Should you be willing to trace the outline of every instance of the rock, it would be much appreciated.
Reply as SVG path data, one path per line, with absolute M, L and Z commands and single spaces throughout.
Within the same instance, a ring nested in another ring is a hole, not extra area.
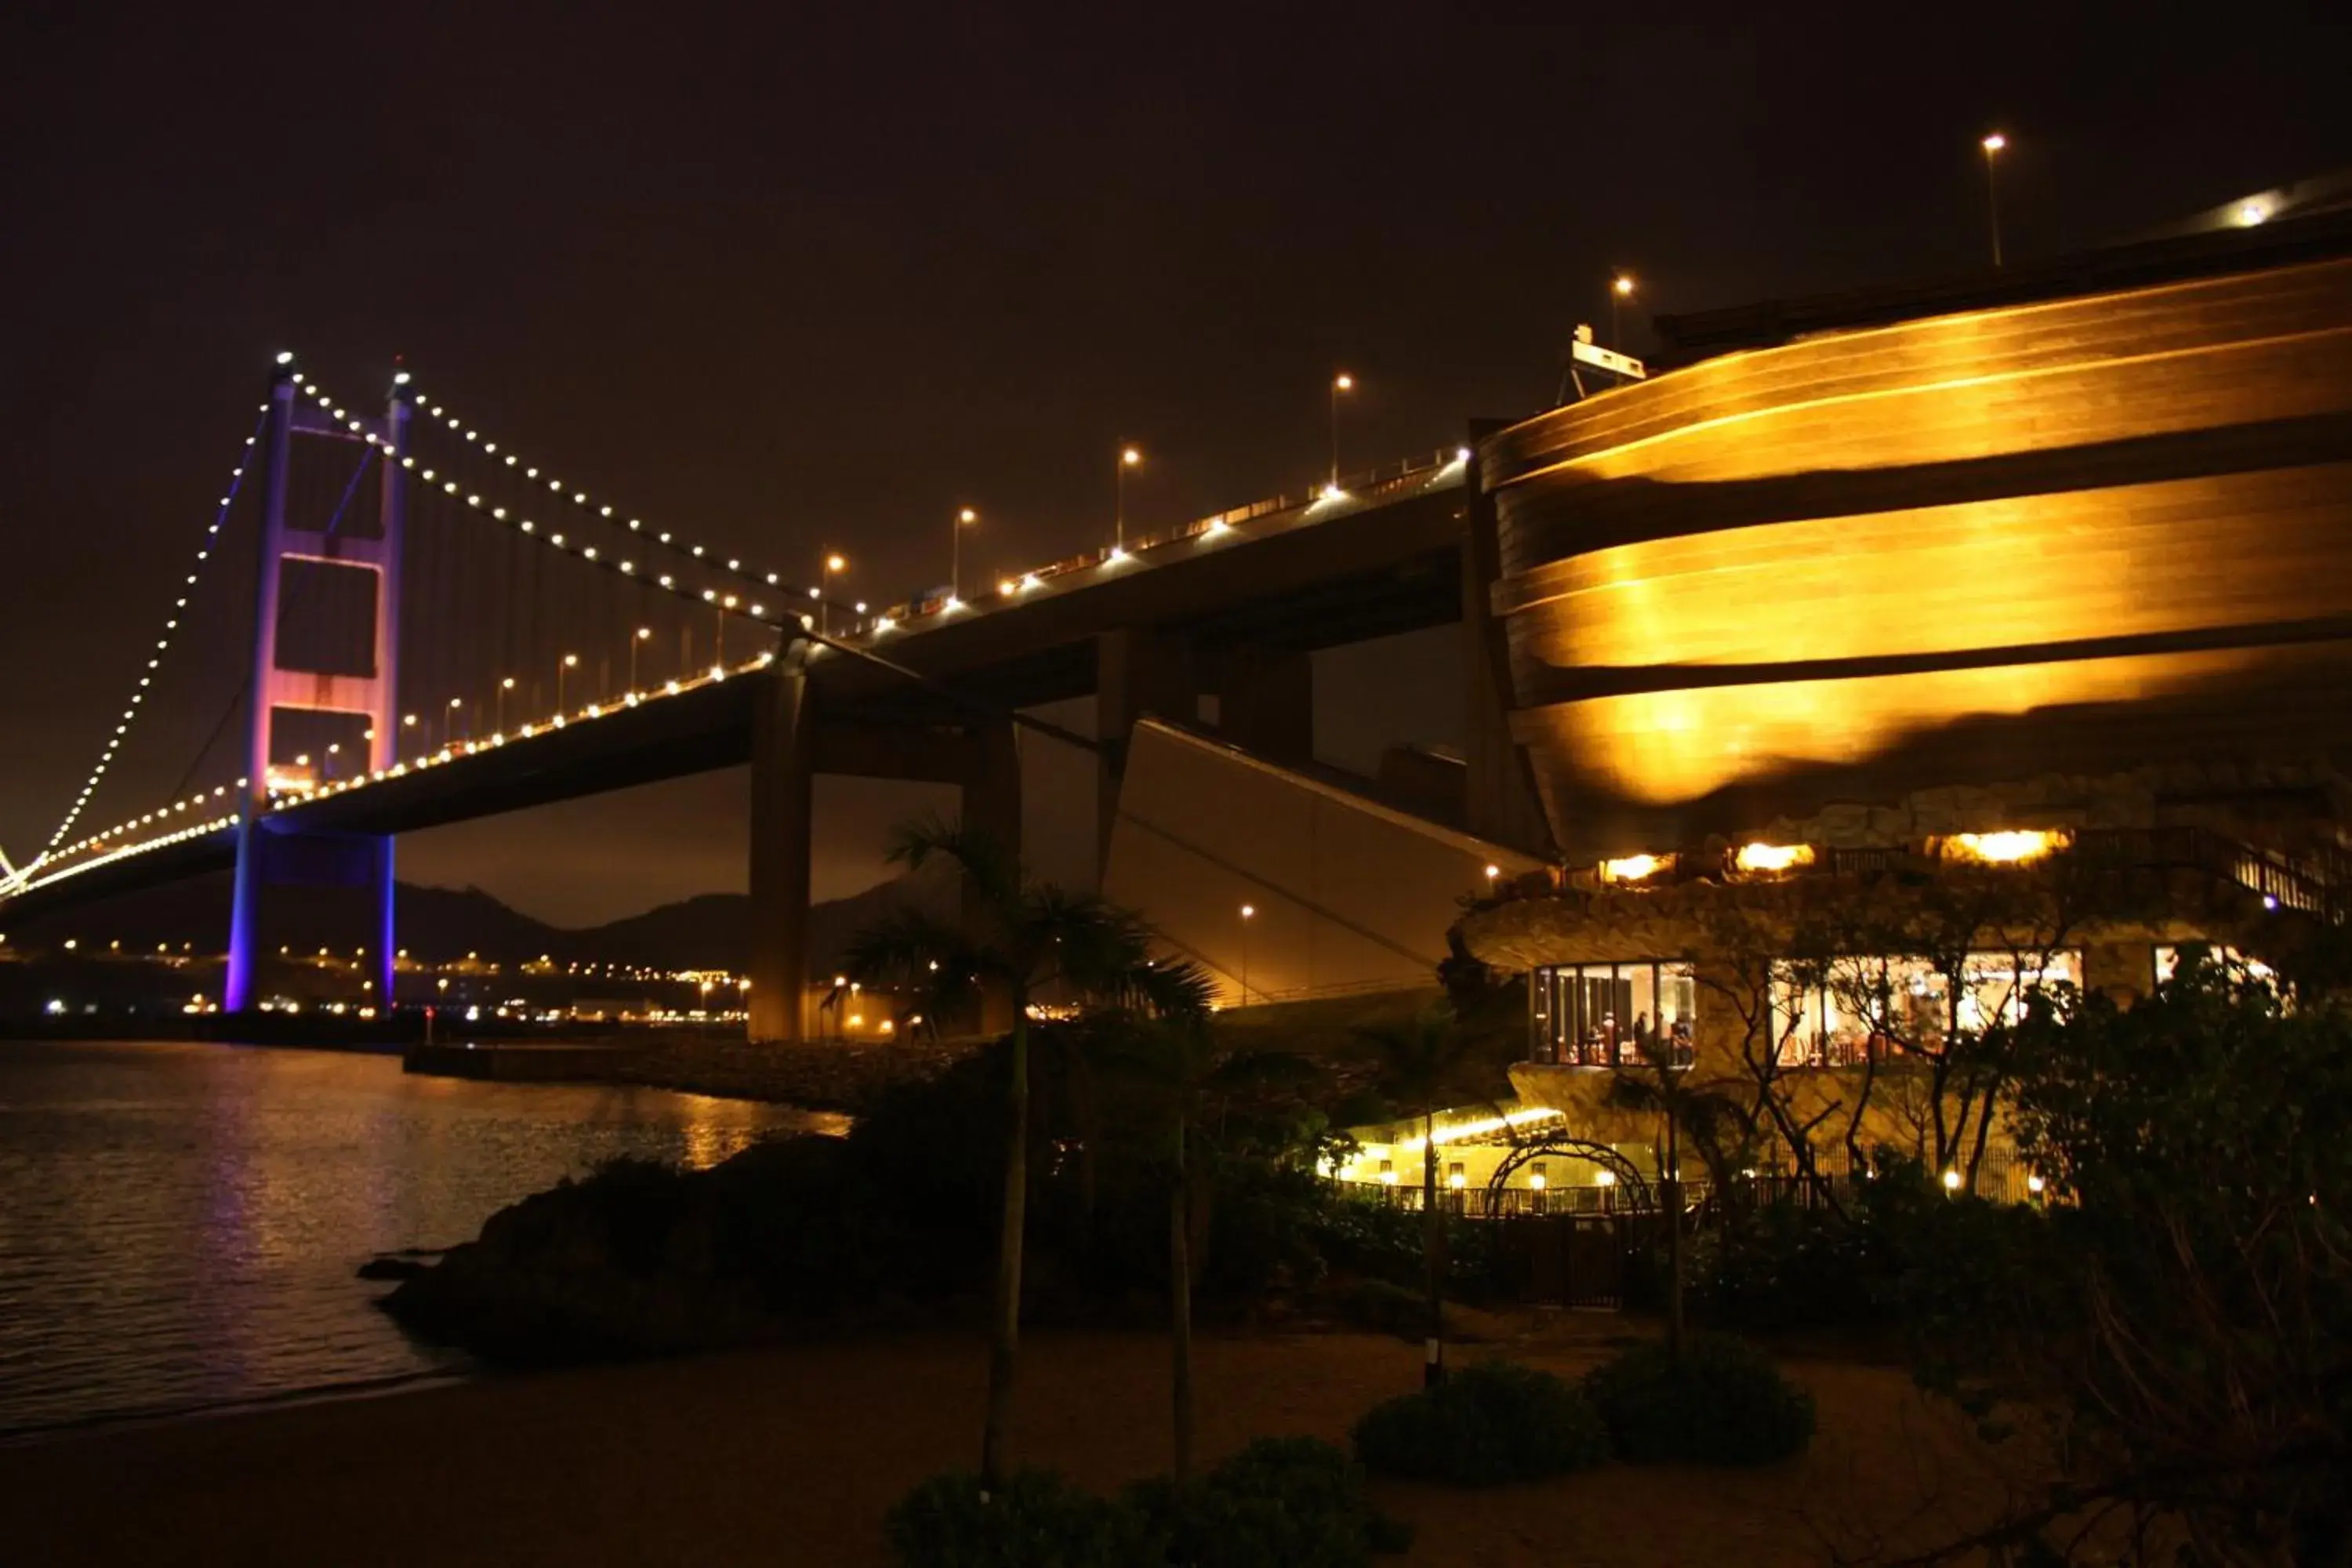
M 429 1272 L 433 1265 L 416 1256 L 387 1255 L 376 1256 L 358 1267 L 355 1277 L 362 1279 L 396 1281 L 408 1279 Z

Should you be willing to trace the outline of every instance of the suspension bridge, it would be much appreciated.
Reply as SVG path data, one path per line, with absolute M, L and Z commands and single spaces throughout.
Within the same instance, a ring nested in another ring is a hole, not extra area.
M 1097 754 L 1108 841 L 1129 730 L 1145 714 L 1210 723 L 1234 743 L 1282 762 L 1308 761 L 1313 743 L 1312 652 L 1423 626 L 1486 619 L 1493 564 L 1477 557 L 1468 447 L 1450 448 L 985 583 L 887 607 L 837 601 L 827 585 L 720 551 L 564 480 L 558 467 L 495 439 L 400 372 L 374 407 L 344 403 L 287 355 L 279 363 L 129 695 L 85 781 L 37 855 L 0 868 L 0 909 L 16 920 L 202 873 L 235 868 L 224 1009 L 241 1013 L 257 1002 L 259 913 L 278 888 L 356 889 L 382 913 L 369 990 L 394 1005 L 394 842 L 402 832 L 750 763 L 752 1036 L 797 1037 L 805 992 L 812 778 L 820 772 L 955 785 L 966 817 L 1019 842 L 1021 746 L 1030 741 L 1080 746 Z M 134 811 L 100 810 L 131 740 L 181 664 L 216 667 L 226 691 L 177 693 L 168 707 L 203 730 L 176 788 Z M 1533 808 L 1511 778 L 1499 661 L 1473 658 L 1469 811 L 1502 837 Z M 1078 735 L 1024 710 L 1093 693 L 1097 732 Z M 221 565 L 233 538 L 250 541 L 257 566 L 247 592 Z

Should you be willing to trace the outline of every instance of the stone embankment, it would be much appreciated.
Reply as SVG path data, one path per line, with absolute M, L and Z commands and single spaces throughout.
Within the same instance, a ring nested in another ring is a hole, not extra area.
M 933 1076 L 986 1043 L 978 1039 L 930 1042 L 763 1044 L 707 1038 L 676 1037 L 653 1040 L 637 1050 L 614 1054 L 610 1068 L 614 1080 L 691 1092 L 856 1113 L 876 1095 L 894 1084 Z

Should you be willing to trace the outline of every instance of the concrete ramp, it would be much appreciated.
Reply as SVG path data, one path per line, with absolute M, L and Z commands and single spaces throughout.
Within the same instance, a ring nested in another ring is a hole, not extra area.
M 1431 985 L 1463 897 L 1483 891 L 1490 865 L 1507 878 L 1541 868 L 1541 861 L 1361 795 L 1327 777 L 1267 763 L 1237 748 L 1149 719 L 1134 726 L 1103 883 L 1107 896 L 1151 920 L 1173 952 L 1195 960 L 1214 975 L 1226 1006 Z

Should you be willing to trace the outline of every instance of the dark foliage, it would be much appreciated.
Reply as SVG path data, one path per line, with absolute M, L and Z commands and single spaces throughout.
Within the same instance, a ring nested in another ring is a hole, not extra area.
M 1427 1317 L 1426 1299 L 1420 1292 L 1381 1279 L 1360 1279 L 1338 1292 L 1333 1302 L 1340 1318 L 1353 1326 L 1418 1342 L 1425 1331 Z
M 1435 1385 L 1379 1405 L 1358 1423 L 1352 1435 L 1357 1457 L 1369 1469 L 1380 1474 L 1473 1486 L 1506 1484 L 1562 1474 L 1604 1463 L 1611 1454 L 1609 1434 L 1597 1412 L 1576 1387 L 1549 1373 L 1507 1362 L 1489 1360 L 1454 1373 Z
M 1632 1463 L 1687 1462 L 1727 1466 L 1762 1465 L 1792 1457 L 1807 1447 L 1815 1427 L 1811 1395 L 1788 1381 L 1761 1349 L 1726 1335 L 1693 1335 L 1680 1358 L 1661 1343 L 1643 1344 L 1622 1352 L 1588 1373 L 1583 1390 L 1605 1424 L 1616 1456 Z
M 1139 1483 L 1114 1501 L 1097 1498 L 1047 1470 L 1020 1470 L 985 1504 L 976 1477 L 953 1473 L 928 1479 L 891 1509 L 885 1524 L 893 1563 L 904 1568 L 1368 1568 L 1375 1554 L 1403 1551 L 1411 1533 L 1371 1507 L 1362 1471 L 1338 1448 L 1318 1439 L 1297 1437 L 1256 1440 L 1191 1486 L 1179 1487 L 1163 1477 Z
M 2314 985 L 2289 1010 L 2262 977 L 2240 966 L 2198 962 L 2127 1009 L 2099 996 L 2033 1010 L 2013 1039 L 2018 1143 L 2053 1198 L 2048 1212 L 1954 1204 L 1951 1238 L 1936 1268 L 1909 1270 L 1904 1300 L 1924 1380 L 1958 1396 L 1990 1436 L 2029 1423 L 2049 1430 L 2063 1466 L 2044 1497 L 2000 1527 L 2005 1550 L 2066 1551 L 2060 1521 L 2105 1508 L 2188 1543 L 2183 1563 L 2341 1563 L 2352 1560 L 2352 1249 L 2343 1219 L 2352 1191 L 2352 1010 Z
M 1881 1151 L 1867 1179 L 1843 1211 L 1782 1200 L 1735 1211 L 1694 1237 L 1688 1266 L 1690 1308 L 1700 1321 L 1722 1329 L 1769 1333 L 1787 1331 L 1894 1328 L 1904 1320 L 1906 1301 L 1920 1289 L 1920 1275 L 1941 1277 L 1952 1263 L 1953 1248 L 1974 1245 L 1969 1234 L 1987 1205 L 1953 1200 L 1938 1188 L 1923 1164 Z
M 845 1139 L 803 1137 L 762 1142 L 709 1172 L 622 1161 L 504 1210 L 436 1267 L 402 1282 L 384 1305 L 415 1331 L 499 1360 L 562 1363 L 742 1343 L 805 1329 L 971 1313 L 980 1306 L 992 1276 L 1003 1165 L 1009 1048 L 1002 1044 L 966 1058 L 938 1077 L 885 1090 Z M 1167 1189 L 1159 1141 L 1138 1129 L 1129 1087 L 1112 1074 L 1076 1092 L 1080 1055 L 1044 1026 L 1034 1042 L 1028 1306 L 1036 1322 L 1164 1323 L 1168 1289 Z M 1254 1120 L 1244 1103 L 1219 1111 L 1233 1154 L 1196 1175 L 1195 1303 L 1208 1319 L 1260 1312 L 1320 1285 L 1334 1239 L 1352 1233 L 1341 1201 L 1308 1168 L 1314 1125 L 1287 1115 Z M 1380 1224 L 1391 1267 L 1416 1277 L 1420 1241 L 1390 1218 Z M 1284 1142 L 1304 1128 L 1309 1144 L 1292 1152 Z M 1080 1158 L 1090 1133 L 1097 1158 Z
M 898 1568 L 1134 1568 L 1150 1562 L 1134 1511 L 1098 1498 L 1048 1470 L 1016 1470 L 984 1502 L 978 1477 L 962 1473 L 937 1476 L 920 1484 L 890 1510 L 885 1523 L 886 1541 Z
M 1153 1561 L 1181 1568 L 1365 1568 L 1377 1553 L 1402 1552 L 1410 1544 L 1410 1531 L 1377 1512 L 1367 1497 L 1363 1471 L 1335 1446 L 1310 1437 L 1259 1438 L 1219 1466 L 1199 1483 L 1182 1489 L 1161 1478 L 1131 1488 L 1124 1500 L 1157 1554 Z
M 1307 1215 L 1312 1245 L 1334 1271 L 1384 1280 L 1402 1287 L 1419 1289 L 1423 1280 L 1423 1217 L 1419 1213 L 1326 1188 Z M 1514 1262 L 1498 1226 L 1448 1215 L 1444 1223 L 1447 1296 L 1480 1304 L 1507 1295 L 1515 1282 Z

